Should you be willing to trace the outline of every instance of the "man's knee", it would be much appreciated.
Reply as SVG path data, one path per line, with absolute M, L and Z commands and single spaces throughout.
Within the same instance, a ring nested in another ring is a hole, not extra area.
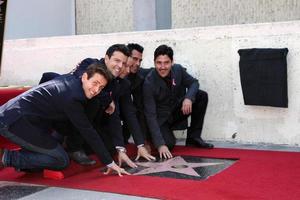
M 198 103 L 203 106 L 206 106 L 208 103 L 208 93 L 202 90 L 198 90 L 197 94 L 196 95 L 196 99 L 195 103 L 198 104 Z
M 197 95 L 198 96 L 200 97 L 197 97 L 203 101 L 206 101 L 207 103 L 208 99 L 208 93 L 207 92 L 202 90 L 198 90 Z

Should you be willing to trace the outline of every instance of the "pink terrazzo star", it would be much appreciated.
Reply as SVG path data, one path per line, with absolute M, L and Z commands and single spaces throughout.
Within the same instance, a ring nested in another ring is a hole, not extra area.
M 147 167 L 149 167 L 133 174 L 136 175 L 140 175 L 153 173 L 170 171 L 188 175 L 192 176 L 201 177 L 193 168 L 208 166 L 224 164 L 221 162 L 216 163 L 218 162 L 213 163 L 211 162 L 193 163 L 189 163 L 184 160 L 181 156 L 177 156 L 175 157 L 162 162 L 135 162 L 138 166 Z

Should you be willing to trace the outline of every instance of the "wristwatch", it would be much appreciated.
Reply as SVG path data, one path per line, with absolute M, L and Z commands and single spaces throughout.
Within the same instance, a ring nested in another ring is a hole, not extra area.
M 144 147 L 146 145 L 143 144 L 137 145 L 138 149 L 140 147 Z
M 126 148 L 122 147 L 116 147 L 117 151 L 119 152 L 126 153 L 126 151 L 127 153 Z

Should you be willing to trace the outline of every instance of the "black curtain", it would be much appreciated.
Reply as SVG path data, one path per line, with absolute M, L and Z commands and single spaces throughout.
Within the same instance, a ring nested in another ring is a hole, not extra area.
M 0 69 L 1 69 L 2 53 L 3 42 L 5 22 L 6 10 L 6 6 L 7 0 L 0 0 Z
M 288 107 L 287 80 L 287 64 L 286 57 L 288 52 L 288 48 L 277 49 L 265 48 L 254 48 L 252 49 L 242 49 L 238 50 L 240 57 L 239 68 L 240 66 L 240 76 L 242 89 L 244 100 L 245 105 L 258 105 L 265 106 L 284 107 Z

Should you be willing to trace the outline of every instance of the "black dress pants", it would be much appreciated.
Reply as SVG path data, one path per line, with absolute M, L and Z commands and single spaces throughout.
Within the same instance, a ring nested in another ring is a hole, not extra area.
M 146 118 L 143 111 L 139 110 L 137 110 L 136 115 L 140 126 L 143 134 L 144 134 L 143 137 L 144 137 L 146 141 L 150 141 L 151 139 L 150 133 L 149 129 L 147 125 Z M 129 129 L 129 125 L 125 122 L 127 121 L 123 121 L 122 130 L 123 130 L 124 142 L 127 143 L 131 135 L 132 135 Z
M 162 134 L 166 144 L 170 150 L 171 149 L 175 146 L 176 142 L 176 139 L 173 133 L 172 128 L 172 127 L 186 119 L 190 116 L 191 116 L 191 123 L 189 128 L 188 126 L 187 134 L 187 138 L 201 138 L 201 136 L 203 125 L 205 115 L 208 102 L 208 95 L 205 91 L 199 90 L 198 91 L 196 95 L 195 101 L 192 105 L 192 113 L 189 115 L 184 115 L 181 110 L 182 103 L 172 111 L 172 113 L 169 119 L 159 127 Z

